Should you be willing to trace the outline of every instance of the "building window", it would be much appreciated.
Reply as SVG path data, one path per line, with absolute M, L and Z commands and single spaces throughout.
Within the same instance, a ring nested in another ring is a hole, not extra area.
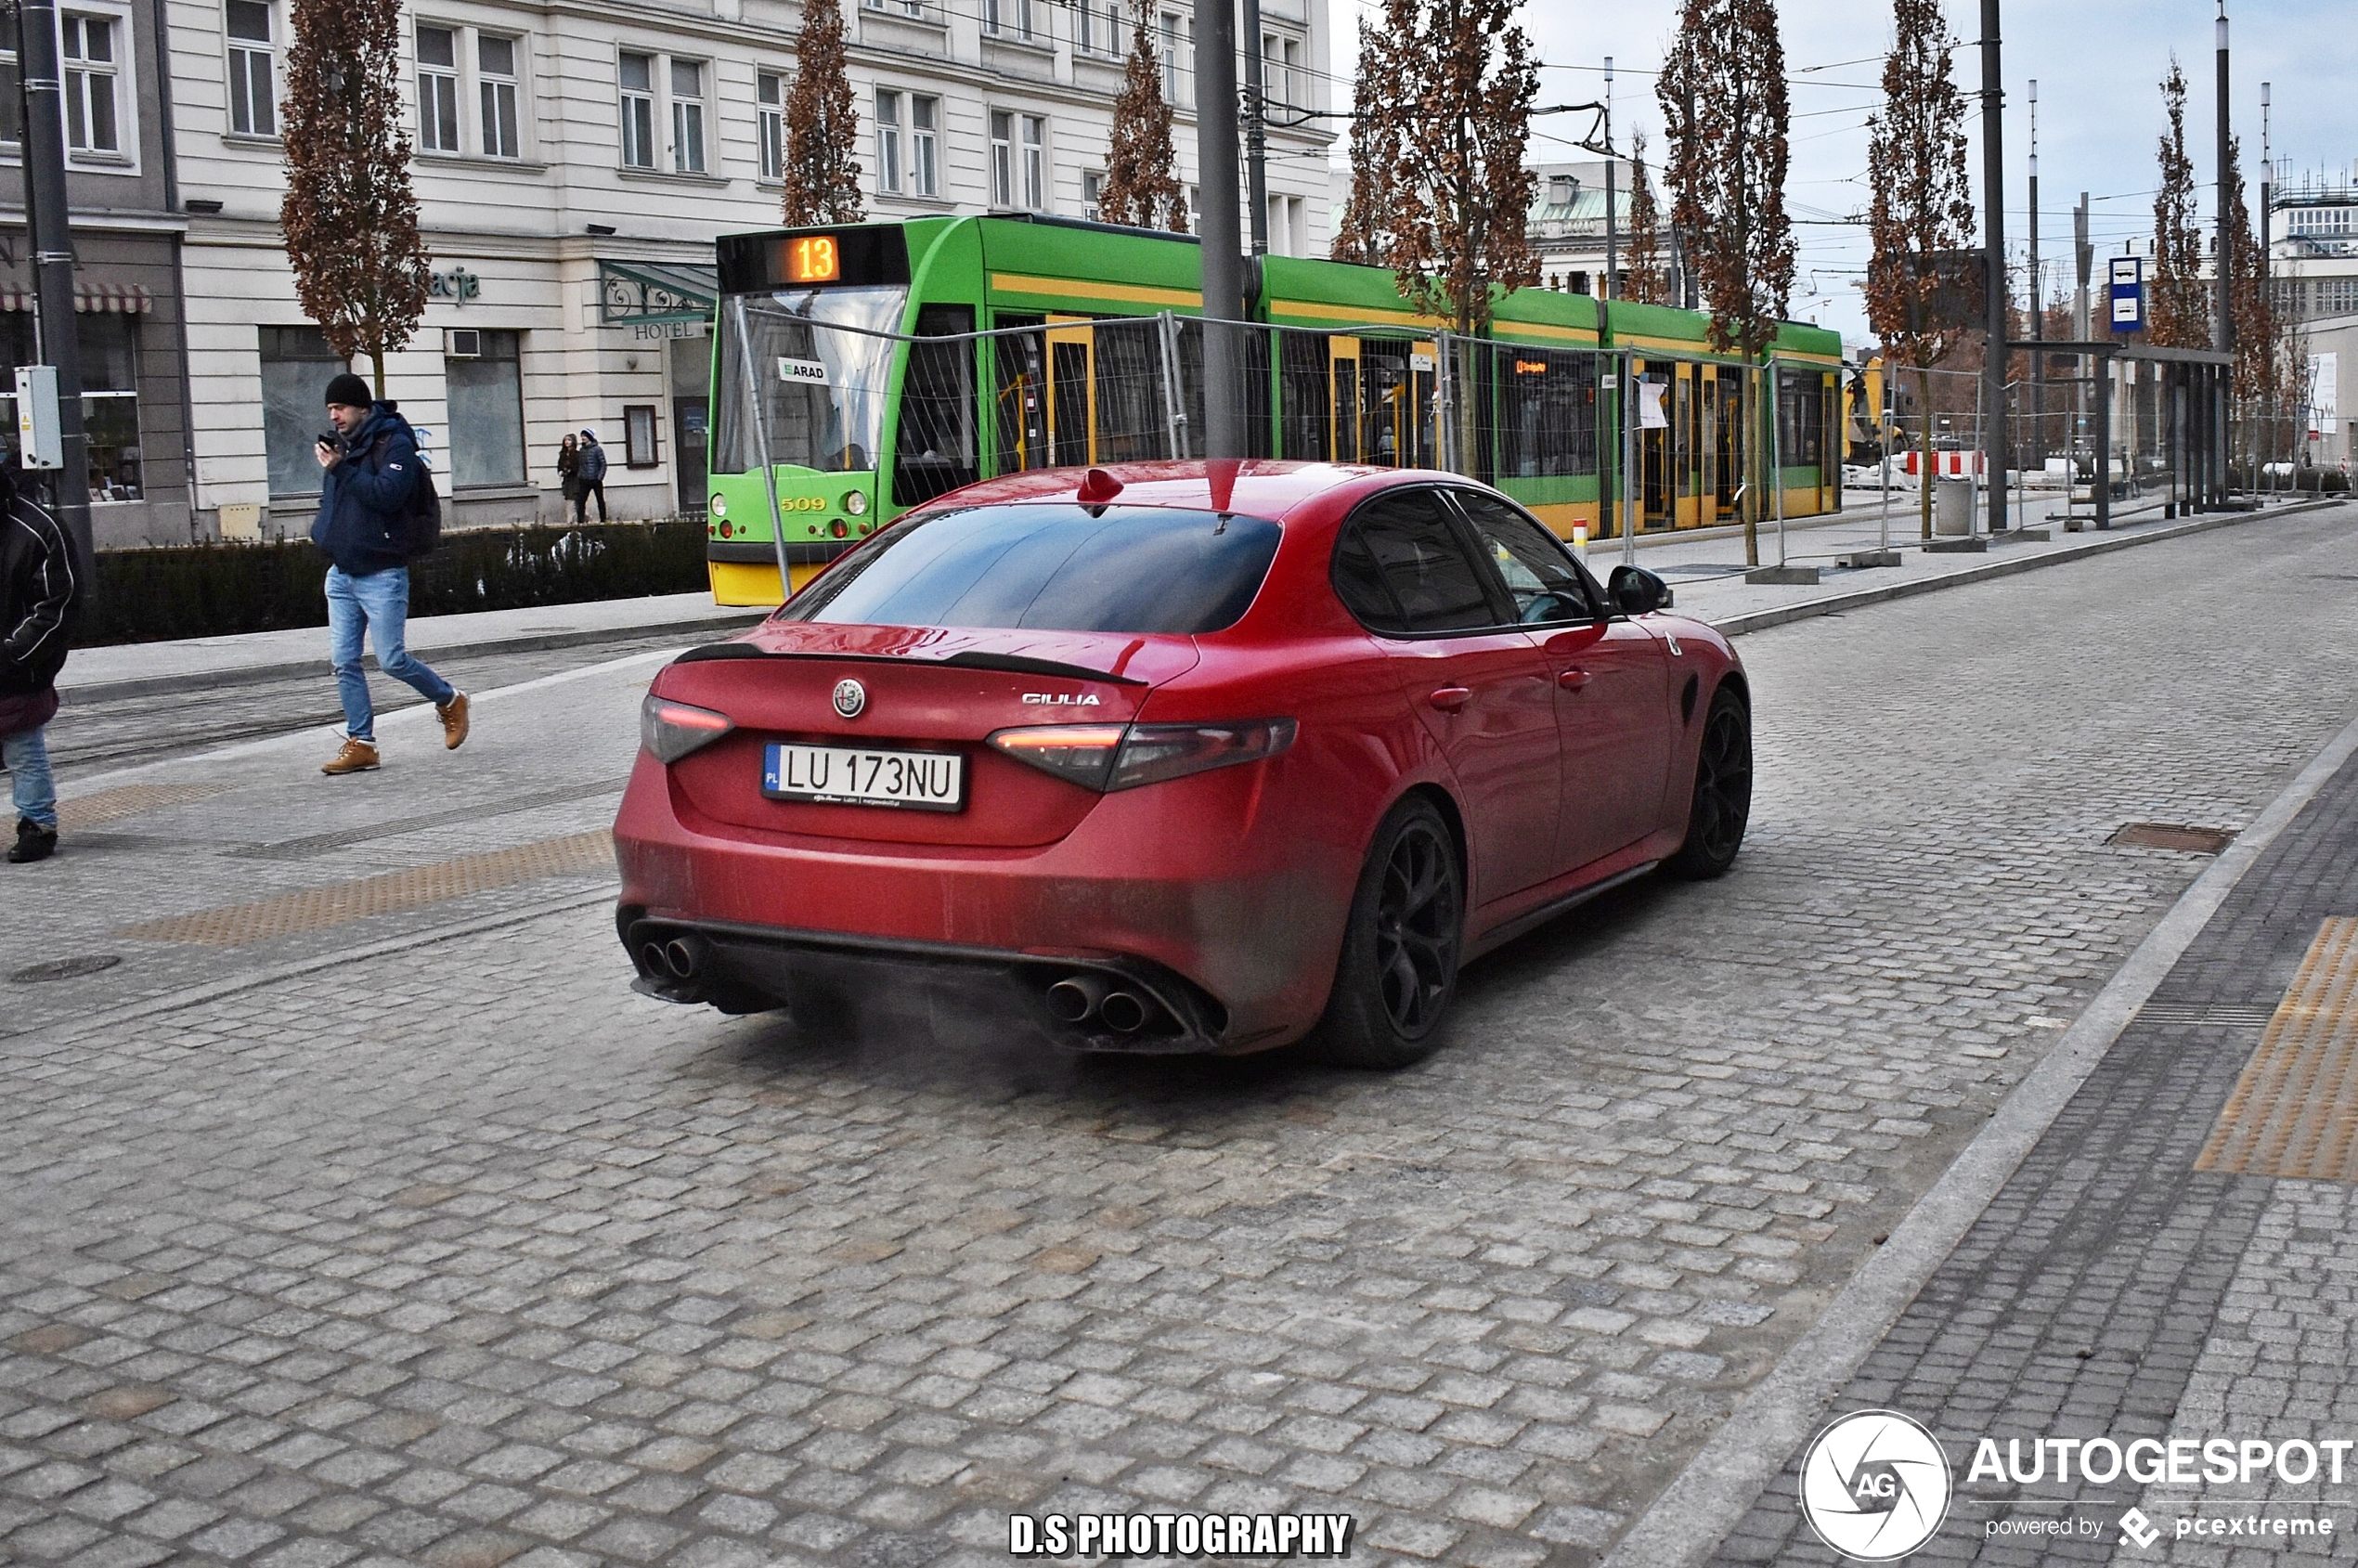
M 763 181 L 783 181 L 785 158 L 785 136 L 784 113 L 784 78 L 778 73 L 758 72 L 757 82 L 757 120 L 760 176 Z
M 1045 188 L 1044 118 L 994 110 L 991 115 L 991 165 L 992 206 L 1004 209 L 1043 210 Z
M 902 184 L 902 160 L 901 92 L 878 88 L 875 97 L 875 113 L 877 190 L 887 193 L 899 193 Z
M 420 144 L 422 150 L 453 153 L 460 151 L 457 32 L 450 29 L 420 25 L 416 32 L 419 86 Z
M 1104 177 L 1102 173 L 1095 171 L 1084 171 L 1082 176 L 1083 216 L 1093 221 L 1099 220 L 1099 206 Z
M 486 157 L 512 159 L 521 155 L 518 98 L 517 39 L 484 34 L 477 37 L 478 79 L 482 117 L 483 153 Z
M 1046 203 L 1046 185 L 1045 121 L 1042 116 L 1022 116 L 1022 147 L 1023 204 L 1028 211 L 1044 211 Z
M 939 195 L 938 126 L 939 115 L 939 99 L 931 96 L 913 96 L 910 100 L 911 121 L 911 137 L 908 194 L 933 199 Z
M 1185 68 L 1181 56 L 1181 48 L 1190 34 L 1191 23 L 1178 13 L 1167 10 L 1159 13 L 1157 44 L 1160 53 L 1165 100 L 1176 106 L 1185 101 Z
M 1013 127 L 1014 116 L 1010 111 L 992 110 L 990 115 L 990 150 L 991 202 L 994 208 L 1005 209 L 1013 206 L 1014 178 Z
M 1032 30 L 1030 0 L 983 0 L 982 19 L 983 32 L 990 36 L 1008 36 L 1027 41 L 1032 37 Z
M 485 330 L 473 334 L 478 352 L 471 356 L 446 356 L 446 380 L 451 466 L 449 482 L 454 487 L 524 484 L 525 465 L 520 367 L 520 332 Z
M 623 52 L 620 58 L 622 163 L 628 168 L 653 169 L 655 164 L 654 136 L 654 56 Z
M 272 11 L 266 0 L 227 0 L 226 28 L 229 43 L 230 129 L 237 134 L 267 136 L 277 135 Z
M 706 169 L 705 142 L 704 65 L 699 62 L 674 59 L 669 66 L 674 172 L 702 174 Z
M 61 18 L 63 74 L 68 146 L 76 152 L 114 154 L 122 151 L 117 120 L 115 25 L 113 19 L 69 14 Z
M 645 468 L 656 466 L 659 461 L 657 444 L 657 410 L 654 405 L 628 405 L 624 407 L 625 442 L 625 463 L 628 468 Z
M 258 327 L 263 421 L 270 496 L 274 499 L 317 494 L 321 488 L 321 473 L 313 452 L 315 437 L 323 429 L 323 393 L 330 379 L 347 369 L 347 362 L 331 350 L 317 327 Z
M 1288 108 L 1299 107 L 1299 101 L 1295 96 L 1302 54 L 1302 41 L 1280 34 L 1264 32 L 1262 37 L 1263 98 L 1272 105 Z
M 22 139 L 22 94 L 18 59 L 13 47 L 0 47 L 0 144 L 17 146 Z M 0 29 L 0 37 L 13 44 L 14 32 Z

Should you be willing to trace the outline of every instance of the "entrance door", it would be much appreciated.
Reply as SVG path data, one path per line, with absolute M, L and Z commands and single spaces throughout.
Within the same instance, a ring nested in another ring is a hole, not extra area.
M 1051 390 L 1048 401 L 1048 436 L 1053 466 L 1078 466 L 1096 462 L 1095 330 L 1092 323 L 1052 316 L 1047 335 Z
M 1330 448 L 1337 462 L 1354 463 L 1364 460 L 1360 403 L 1360 341 L 1355 337 L 1337 336 L 1328 339 L 1331 434 Z
M 677 506 L 681 516 L 701 516 L 707 511 L 709 339 L 673 339 L 667 352 L 674 437 L 672 460 L 676 477 Z

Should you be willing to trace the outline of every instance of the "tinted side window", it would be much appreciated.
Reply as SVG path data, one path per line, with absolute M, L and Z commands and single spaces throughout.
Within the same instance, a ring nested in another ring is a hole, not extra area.
M 1574 564 L 1554 537 L 1524 514 L 1495 498 L 1476 492 L 1457 491 L 1452 494 L 1465 511 L 1506 585 L 1521 623 L 1534 624 L 1595 619 L 1595 610 Z
M 1358 527 L 1346 528 L 1337 547 L 1331 577 L 1339 597 L 1353 616 L 1367 629 L 1380 633 L 1404 634 L 1409 627 Z
M 1383 496 L 1362 508 L 1350 525 L 1398 603 L 1411 633 L 1478 628 L 1497 624 L 1498 617 L 1486 590 L 1479 565 L 1464 547 L 1437 492 L 1407 491 Z

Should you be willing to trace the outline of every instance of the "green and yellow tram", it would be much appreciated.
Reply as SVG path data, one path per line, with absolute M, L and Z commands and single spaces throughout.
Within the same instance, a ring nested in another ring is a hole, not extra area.
M 1787 323 L 1759 362 L 1710 352 L 1704 317 L 1684 311 L 1534 290 L 1506 295 L 1486 332 L 1468 340 L 1405 302 L 1387 269 L 1265 256 L 1250 270 L 1244 385 L 1204 386 L 1198 247 L 1193 238 L 1035 216 L 952 217 L 721 237 L 719 242 L 707 548 L 713 593 L 725 604 L 777 603 L 782 560 L 791 586 L 910 507 L 974 479 L 1031 468 L 1198 456 L 1206 396 L 1242 400 L 1252 456 L 1456 469 L 1500 486 L 1564 537 L 1614 538 L 1626 518 L 1645 532 L 1829 512 L 1839 505 L 1835 417 L 1840 346 L 1835 333 Z

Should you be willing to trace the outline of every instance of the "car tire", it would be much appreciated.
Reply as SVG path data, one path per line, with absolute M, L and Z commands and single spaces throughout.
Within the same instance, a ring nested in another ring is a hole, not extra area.
M 1311 1055 L 1332 1065 L 1392 1070 L 1422 1061 L 1443 1043 L 1442 1022 L 1455 992 L 1463 938 L 1464 876 L 1453 834 L 1438 809 L 1425 797 L 1413 797 L 1395 807 L 1380 824 L 1356 888 L 1328 1009 L 1308 1043 Z
M 1704 723 L 1686 837 L 1665 866 L 1673 875 L 1691 879 L 1711 879 L 1726 874 L 1737 857 L 1748 822 L 1752 792 L 1753 753 L 1749 711 L 1740 695 L 1723 686 L 1715 692 Z

